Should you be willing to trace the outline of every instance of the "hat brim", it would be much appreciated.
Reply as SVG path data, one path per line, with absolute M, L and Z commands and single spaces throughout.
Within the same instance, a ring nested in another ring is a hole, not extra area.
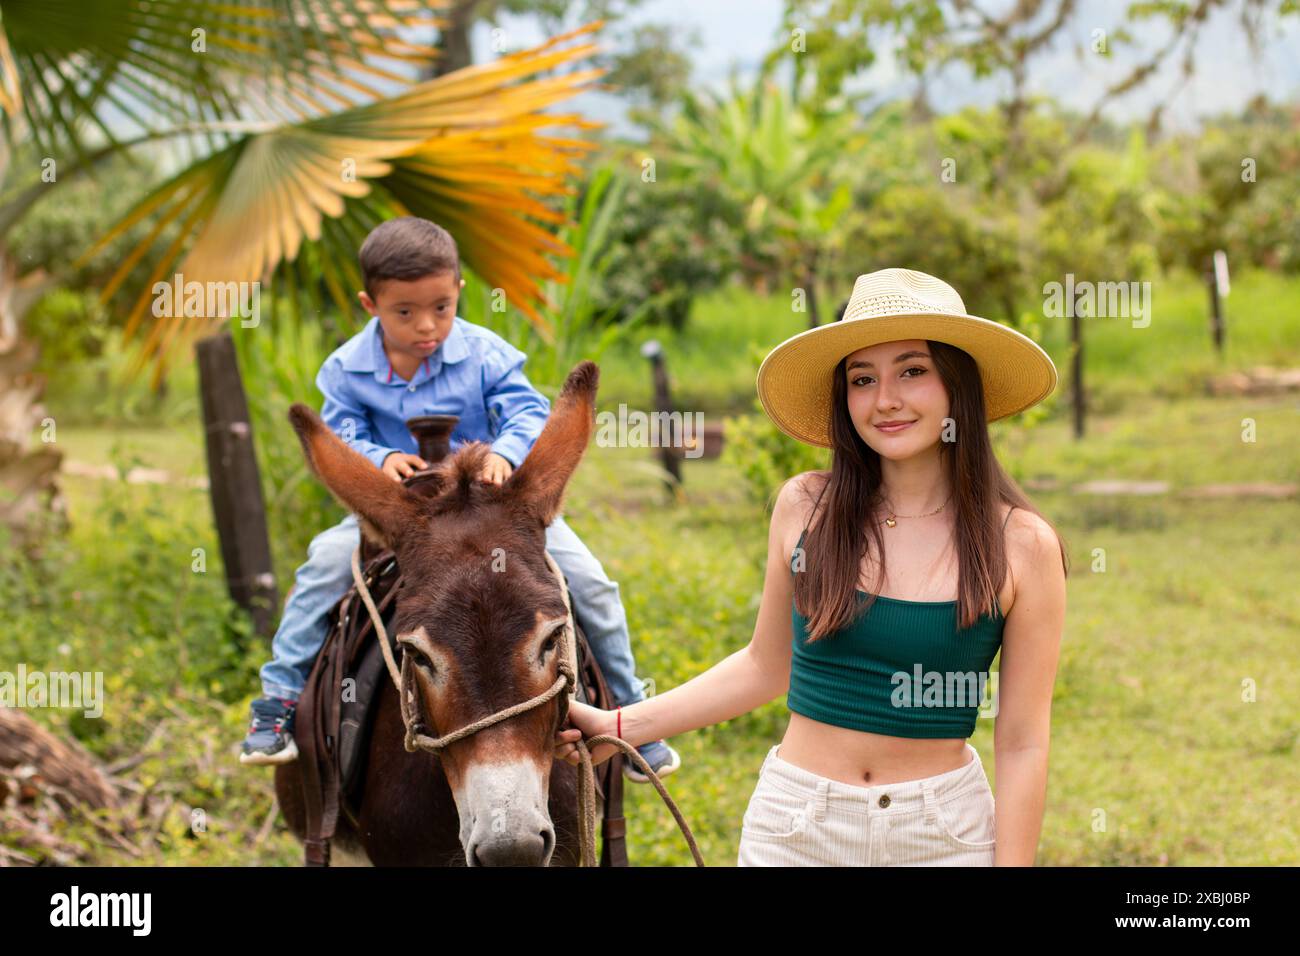
M 937 313 L 910 313 L 840 321 L 799 333 L 776 347 L 764 360 L 757 375 L 757 390 L 764 410 L 781 431 L 802 442 L 821 447 L 831 447 L 830 417 L 834 369 L 847 354 L 874 345 L 895 340 L 926 339 L 944 342 L 967 351 L 976 361 L 981 375 L 988 421 L 994 421 L 1020 412 L 1049 396 L 1057 384 L 1057 370 L 1048 354 L 1030 338 L 1002 324 L 974 316 Z

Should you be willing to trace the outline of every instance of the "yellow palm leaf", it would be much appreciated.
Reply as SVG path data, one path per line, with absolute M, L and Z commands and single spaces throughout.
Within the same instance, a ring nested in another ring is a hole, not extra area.
M 261 283 L 273 296 L 282 290 L 274 283 L 309 247 L 317 272 L 307 276 L 300 267 L 290 284 L 323 283 L 339 307 L 348 308 L 343 292 L 354 282 L 358 238 L 384 217 L 409 213 L 437 221 L 456 236 L 463 262 L 546 333 L 550 331 L 540 311 L 546 281 L 564 279 L 549 257 L 574 253 L 539 223 L 559 224 L 565 220 L 541 200 L 571 192 L 568 179 L 580 170 L 574 158 L 594 146 L 582 139 L 541 136 L 541 130 L 557 126 L 585 129 L 599 126 L 574 115 L 549 112 L 554 105 L 591 85 L 605 71 L 586 68 L 538 78 L 537 74 L 576 62 L 597 50 L 592 42 L 565 43 L 600 28 L 599 21 L 550 40 L 540 46 L 415 85 L 395 97 L 295 123 L 252 131 L 181 173 L 152 193 L 84 255 L 90 257 L 144 217 L 160 219 L 149 237 L 124 260 L 103 291 L 106 299 L 116 292 L 145 254 L 156 263 L 146 287 L 136 291 L 125 329 L 127 339 L 138 343 L 136 371 L 152 359 L 156 385 L 180 348 L 217 327 L 228 315 L 156 315 L 154 285 L 179 274 L 185 284 Z M 155 254 L 166 224 L 178 227 L 177 237 Z
M 0 21 L 0 111 L 12 116 L 17 114 L 22 104 L 22 94 L 17 70 L 2 23 Z
M 0 38 L 0 113 L 10 140 L 31 139 L 46 156 L 74 152 L 81 162 L 86 160 L 85 128 L 92 127 L 110 143 L 186 122 L 194 117 L 283 120 L 286 115 L 316 116 L 381 97 L 380 88 L 369 81 L 407 85 L 411 80 L 386 64 L 426 63 L 439 54 L 434 48 L 413 43 L 400 35 L 440 25 L 433 13 L 449 1 L 376 3 L 369 0 L 99 0 L 5 0 Z

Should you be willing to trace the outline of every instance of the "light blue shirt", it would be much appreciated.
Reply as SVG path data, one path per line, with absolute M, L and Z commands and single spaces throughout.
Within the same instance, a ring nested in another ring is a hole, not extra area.
M 382 328 L 377 316 L 325 360 L 315 381 L 324 398 L 321 414 L 324 423 L 379 467 L 390 452 L 419 453 L 416 441 L 405 424 L 406 420 L 421 415 L 456 415 L 460 419 L 451 436 L 451 449 L 474 440 L 489 442 L 493 450 L 517 468 L 533 446 L 549 414 L 550 402 L 531 385 L 522 370 L 526 355 L 493 332 L 456 316 L 449 337 L 423 362 L 409 382 L 394 372 L 383 347 Z

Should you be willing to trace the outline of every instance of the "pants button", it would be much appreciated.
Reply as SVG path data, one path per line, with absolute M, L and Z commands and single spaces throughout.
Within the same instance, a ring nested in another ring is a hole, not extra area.
M 887 808 L 890 804 L 890 797 L 887 795 L 883 795 L 879 798 L 878 803 L 881 808 Z

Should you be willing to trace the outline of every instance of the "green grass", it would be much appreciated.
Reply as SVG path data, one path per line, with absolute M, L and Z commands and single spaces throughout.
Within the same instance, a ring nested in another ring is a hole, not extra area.
M 1214 351 L 1209 334 L 1206 293 L 1198 277 L 1179 271 L 1152 281 L 1152 320 L 1146 328 L 1133 328 L 1129 318 L 1084 319 L 1085 377 L 1092 410 L 1109 415 L 1147 397 L 1190 397 L 1203 393 L 1206 376 L 1262 364 L 1294 364 L 1300 350 L 1300 279 L 1251 270 L 1235 277 L 1225 308 L 1227 316 L 1226 353 L 1221 359 Z M 793 311 L 789 297 L 760 295 L 738 284 L 699 297 L 684 333 L 665 328 L 640 328 L 610 348 L 602 359 L 600 407 L 614 409 L 621 401 L 637 409 L 653 405 L 649 363 L 638 353 L 642 344 L 653 337 L 664 345 L 674 402 L 679 408 L 719 415 L 749 412 L 755 397 L 755 349 L 760 356 L 783 340 L 807 329 L 807 313 Z M 142 380 L 126 382 L 124 356 L 113 346 L 105 356 L 68 375 L 52 369 L 47 401 L 61 425 L 179 425 L 198 421 L 197 383 L 192 363 L 179 362 L 166 399 L 151 395 Z M 1053 358 L 1061 380 L 1050 404 L 1054 415 L 1067 416 L 1070 355 L 1067 318 L 1045 318 L 1038 300 L 1027 314 L 1033 333 Z M 824 298 L 823 321 L 830 321 L 835 307 L 852 289 L 846 288 Z
M 1040 864 L 1262 865 L 1299 863 L 1297 821 L 1300 664 L 1293 650 L 1300 617 L 1292 570 L 1300 561 L 1294 501 L 1184 501 L 1174 498 L 1100 498 L 1059 492 L 1034 496 L 1065 536 L 1071 556 L 1068 617 L 1054 704 L 1051 768 Z M 264 652 L 255 644 L 240 651 L 223 620 L 226 606 L 216 557 L 205 576 L 188 571 L 193 546 L 217 555 L 203 492 L 68 480 L 74 527 L 67 567 L 41 590 L 43 603 L 18 611 L 19 658 L 38 668 L 66 659 L 43 635 L 61 633 L 73 659 L 89 659 L 109 675 L 110 707 L 103 721 L 72 720 L 70 727 L 110 761 L 136 751 L 159 720 L 172 721 L 166 745 L 137 769 L 140 779 L 208 812 L 209 830 L 192 836 L 175 813 L 145 863 L 295 863 L 299 852 L 281 825 L 256 849 L 250 843 L 271 802 L 271 774 L 240 769 L 233 756 Z M 632 626 L 639 671 L 661 691 L 685 682 L 749 641 L 761 588 L 767 517 L 745 499 L 733 470 L 723 462 L 688 462 L 684 502 L 669 505 L 648 450 L 592 447 L 568 494 L 568 518 L 619 583 Z M 1014 470 L 1076 478 L 1100 477 L 1107 467 L 1124 476 L 1234 480 L 1296 473 L 1300 425 L 1293 403 L 1203 399 L 1196 403 L 1155 402 L 1130 416 L 1101 420 L 1087 441 L 1076 446 L 1050 422 L 1003 459 Z M 674 739 L 685 765 L 669 782 L 710 864 L 733 864 L 741 820 L 766 749 L 781 738 L 788 715 L 780 699 L 738 719 Z M 690 863 L 671 817 L 651 789 L 631 787 L 627 799 L 631 858 L 639 865 Z M 135 434 L 136 446 L 187 473 L 202 462 L 193 440 Z M 1269 444 L 1243 452 L 1225 425 L 1249 414 L 1268 424 Z M 991 722 L 981 721 L 973 738 L 996 785 Z M 90 458 L 97 438 L 72 431 L 63 435 L 72 455 Z M 105 863 L 141 862 L 102 848 L 94 858 Z M 38 717 L 63 726 L 67 717 L 43 711 Z M 1245 681 L 1257 688 L 1254 702 L 1242 701 Z M 1104 549 L 1105 571 L 1094 570 L 1098 549 Z
M 1146 397 L 1130 403 L 1122 416 L 1090 417 L 1083 441 L 1075 441 L 1069 422 L 1060 416 L 1028 429 L 1012 423 L 995 423 L 992 430 L 1001 460 L 1019 479 L 1054 479 L 1068 485 L 1106 479 L 1167 481 L 1173 491 L 1204 484 L 1258 482 L 1294 483 L 1300 480 L 1300 396 L 1245 397 L 1229 400 L 1198 396 L 1176 401 Z M 1253 423 L 1253 442 L 1245 424 Z
M 1293 704 L 1300 692 L 1300 665 L 1294 653 L 1300 610 L 1290 570 L 1300 558 L 1300 541 L 1279 524 L 1294 513 L 1295 503 L 1125 501 L 1084 508 L 1066 496 L 1043 496 L 1042 504 L 1070 541 L 1072 562 L 1067 625 L 1053 708 L 1053 749 L 1040 861 L 1059 864 L 1192 865 L 1295 865 L 1300 859 L 1300 815 L 1298 809 L 1300 718 Z M 1104 813 L 1105 832 L 1094 832 L 1094 819 Z M 975 745 L 992 748 L 988 729 Z M 1256 688 L 1253 702 L 1244 693 L 1248 683 Z M 1105 570 L 1094 562 L 1104 552 Z
M 1300 629 L 1300 605 L 1290 571 L 1300 559 L 1300 539 L 1292 533 L 1296 503 L 1093 497 L 1058 494 L 1034 496 L 1070 548 L 1069 608 L 1053 713 L 1053 751 L 1039 864 L 1256 865 L 1300 863 L 1297 816 L 1300 671 L 1293 644 Z M 719 492 L 732 483 L 721 463 L 703 463 L 687 469 L 687 508 L 658 508 L 653 485 L 625 490 L 612 504 L 604 492 L 619 463 L 598 461 L 586 465 L 573 491 L 570 521 L 620 582 L 633 630 L 639 670 L 661 689 L 677 686 L 749 641 L 761 588 L 767 522 L 759 511 Z M 766 749 L 781 738 L 787 717 L 782 699 L 731 722 L 674 739 L 685 764 L 670 785 L 710 862 L 733 864 L 739 826 Z M 632 851 L 637 862 L 687 865 L 691 862 L 672 821 L 653 792 L 632 790 L 628 812 Z M 996 786 L 991 722 L 981 721 L 973 739 Z M 1300 416 L 1291 416 L 1283 441 L 1300 448 Z M 1255 703 L 1241 701 L 1245 679 L 1259 686 Z M 1094 571 L 1097 549 L 1105 549 L 1105 571 Z M 1099 809 L 1105 812 L 1105 832 L 1092 830 Z
M 1221 359 L 1214 350 L 1209 331 L 1206 293 L 1198 278 L 1181 271 L 1153 281 L 1151 321 L 1146 328 L 1133 328 L 1131 318 L 1084 319 L 1085 380 L 1092 410 L 1110 415 L 1149 397 L 1184 398 L 1202 394 L 1207 376 L 1256 365 L 1295 364 L 1300 353 L 1300 280 L 1254 270 L 1236 277 L 1226 304 L 1226 352 Z M 612 407 L 622 400 L 635 407 L 649 408 L 652 398 L 649 365 L 637 352 L 642 342 L 654 336 L 664 345 L 674 400 L 679 407 L 717 415 L 747 412 L 754 402 L 756 364 L 749 359 L 752 348 L 761 355 L 785 339 L 807 329 L 807 314 L 792 311 L 788 298 L 760 296 L 740 286 L 720 290 L 697 300 L 688 331 L 645 330 L 609 351 L 602 363 L 601 407 Z M 1043 317 L 1041 303 L 1035 303 L 1030 330 L 1056 363 L 1060 380 L 1052 401 L 1053 415 L 1067 416 L 1070 372 L 1069 319 Z M 831 311 L 851 290 L 846 288 L 824 308 L 823 322 L 832 319 Z
M 186 424 L 173 428 L 164 428 L 140 426 L 109 429 L 80 425 L 60 426 L 55 445 L 63 454 L 65 459 L 95 465 L 112 464 L 121 471 L 137 467 L 161 469 L 178 478 L 206 478 L 207 466 L 202 433 L 197 425 Z
M 1049 788 L 1039 856 L 1040 864 L 1272 865 L 1300 863 L 1299 660 L 1294 649 L 1300 614 L 1293 569 L 1300 564 L 1296 501 L 1105 497 L 1069 493 L 1075 482 L 1109 478 L 1168 480 L 1176 491 L 1198 483 L 1300 480 L 1300 402 L 1295 398 L 1210 398 L 1200 393 L 1204 373 L 1265 363 L 1297 365 L 1300 282 L 1239 276 L 1229 301 L 1229 360 L 1219 367 L 1203 331 L 1203 293 L 1190 277 L 1157 295 L 1158 309 L 1150 329 L 1090 326 L 1088 359 L 1094 409 L 1084 442 L 1071 438 L 1063 402 L 1037 427 L 1011 420 L 993 426 L 1001 461 L 1019 479 L 1055 478 L 1063 490 L 1032 495 L 1066 539 L 1071 559 L 1067 621 L 1055 694 Z M 73 526 L 43 562 L 0 564 L 0 598 L 6 607 L 5 656 L 40 669 L 103 669 L 110 701 L 101 721 L 38 710 L 32 716 L 76 736 L 105 761 L 139 753 L 162 721 L 166 732 L 128 776 L 155 796 L 206 811 L 209 829 L 194 835 L 176 810 L 137 859 L 83 833 L 92 860 L 103 863 L 294 864 L 301 854 L 280 823 L 260 845 L 253 840 L 273 801 L 270 773 L 241 769 L 234 756 L 266 650 L 229 606 L 207 496 L 201 490 L 65 478 Z M 687 681 L 749 641 L 761 588 L 767 517 L 727 461 L 686 462 L 683 500 L 669 505 L 651 450 L 592 447 L 567 496 L 568 519 L 621 585 L 640 671 L 662 691 Z M 668 782 L 711 864 L 734 864 L 740 822 L 765 752 L 783 733 L 788 713 L 780 699 L 730 722 L 674 738 L 685 764 Z M 666 340 L 678 401 L 713 414 L 749 409 L 753 393 L 750 342 L 774 343 L 804 326 L 784 303 L 734 292 L 702 302 L 694 338 Z M 59 424 L 58 447 L 76 461 L 157 466 L 186 477 L 205 473 L 201 428 L 192 418 L 160 427 L 105 427 L 61 405 L 58 390 L 46 402 Z M 650 787 L 629 787 L 626 802 L 633 863 L 688 865 L 691 860 L 670 816 Z M 636 340 L 602 363 L 602 406 L 649 403 L 649 374 Z M 991 723 L 981 720 L 973 738 L 996 785 Z M 282 592 L 303 556 L 276 549 Z M 1242 420 L 1254 419 L 1257 441 L 1242 442 Z M 191 569 L 195 547 L 207 554 L 206 573 Z
M 1147 396 L 1184 397 L 1202 393 L 1207 376 L 1261 364 L 1294 364 L 1300 354 L 1300 311 L 1296 308 L 1300 287 L 1297 280 L 1254 270 L 1237 277 L 1225 302 L 1225 354 L 1220 358 L 1213 346 L 1208 315 L 1208 295 L 1197 278 L 1182 272 L 1152 282 L 1151 322 L 1146 328 L 1135 328 L 1127 318 L 1084 318 L 1085 382 L 1097 391 L 1096 399 L 1106 411 Z M 1068 319 L 1044 319 L 1044 343 L 1064 379 L 1069 369 Z

